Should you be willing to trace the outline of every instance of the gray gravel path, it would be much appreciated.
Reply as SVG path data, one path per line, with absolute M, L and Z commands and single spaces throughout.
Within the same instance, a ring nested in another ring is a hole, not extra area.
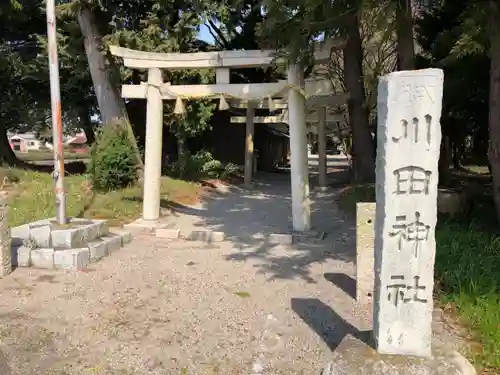
M 138 234 L 131 244 L 83 272 L 72 272 L 20 269 L 0 282 L 0 375 L 44 374 L 71 375 L 93 374 L 126 375 L 307 374 L 318 374 L 323 365 L 329 361 L 331 352 L 347 333 L 365 338 L 371 328 L 371 311 L 369 306 L 361 307 L 354 304 L 354 224 L 342 216 L 333 204 L 331 195 L 317 196 L 314 223 L 328 233 L 323 241 L 309 240 L 294 246 L 274 246 L 258 240 L 255 235 L 269 229 L 267 225 L 287 201 L 286 195 L 270 188 L 262 193 L 253 192 L 238 201 L 254 202 L 249 211 L 240 207 L 233 212 L 221 203 L 218 211 L 207 210 L 204 216 L 178 214 L 177 221 L 194 224 L 200 219 L 231 234 L 227 242 L 209 245 L 179 240 L 162 240 Z M 438 339 L 452 343 L 460 341 L 437 310 L 435 326 Z M 280 229 L 289 225 L 285 220 L 275 225 Z M 227 199 L 226 203 L 238 203 Z

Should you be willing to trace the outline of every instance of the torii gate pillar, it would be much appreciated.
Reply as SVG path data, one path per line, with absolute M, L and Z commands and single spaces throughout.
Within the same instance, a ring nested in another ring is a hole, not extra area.
M 321 106 L 318 110 L 318 114 L 319 120 L 317 128 L 318 142 L 318 161 L 319 183 L 319 190 L 327 190 L 327 166 L 326 143 L 326 136 L 325 132 L 326 122 L 326 108 Z
M 161 178 L 162 145 L 163 123 L 163 102 L 160 87 L 163 83 L 162 72 L 160 68 L 150 68 L 148 72 L 147 105 L 146 131 L 145 152 L 145 165 L 143 195 L 143 219 L 149 221 L 155 221 L 159 219 L 160 215 L 160 200 Z
M 311 229 L 311 219 L 309 193 L 308 163 L 307 148 L 307 137 L 305 96 L 296 89 L 300 88 L 305 91 L 304 75 L 302 67 L 296 64 L 290 64 L 288 67 L 288 84 L 293 87 L 289 91 L 288 96 L 291 163 L 291 180 L 293 229 L 297 231 L 306 231 Z

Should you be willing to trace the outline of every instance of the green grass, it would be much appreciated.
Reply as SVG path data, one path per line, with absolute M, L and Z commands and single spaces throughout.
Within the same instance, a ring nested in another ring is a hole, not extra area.
M 53 160 L 54 156 L 53 151 L 30 151 L 26 153 L 16 152 L 16 156 L 21 160 L 28 162 L 33 161 L 49 161 Z M 91 157 L 89 155 L 74 153 L 64 152 L 64 160 L 78 160 L 85 159 Z
M 439 224 L 436 234 L 437 246 L 435 271 L 437 284 L 441 288 L 440 298 L 443 303 L 452 303 L 462 321 L 472 328 L 474 336 L 482 345 L 482 350 L 473 353 L 477 364 L 500 371 L 500 238 L 496 236 L 486 233 L 473 225 L 466 227 L 458 222 L 450 221 Z
M 142 210 L 142 189 L 136 186 L 117 191 L 102 193 L 93 193 L 87 175 L 65 176 L 65 184 L 67 195 L 67 215 L 71 217 L 83 217 L 109 219 L 111 225 L 120 225 L 140 217 Z M 9 220 L 10 224 L 14 226 L 36 220 L 55 216 L 55 203 L 51 175 L 44 173 L 13 169 L 8 172 L 13 180 L 18 180 L 11 189 Z M 162 181 L 161 193 L 163 202 L 171 201 L 182 204 L 195 203 L 198 193 L 199 185 L 190 182 L 164 177 Z
M 475 209 L 462 217 L 448 218 L 440 217 L 436 231 L 436 240 L 437 244 L 435 272 L 437 297 L 440 303 L 453 306 L 453 310 L 463 325 L 470 329 L 472 336 L 480 345 L 479 350 L 475 345 L 470 354 L 476 365 L 484 369 L 484 373 L 500 374 L 500 239 L 492 230 L 492 219 L 491 210 L 493 206 L 489 196 L 480 198 L 475 197 L 476 200 L 484 199 L 488 200 L 478 203 Z M 356 202 L 373 202 L 375 197 L 373 184 L 368 186 L 354 186 L 343 190 L 337 200 L 341 209 L 350 214 L 355 214 Z M 489 222 L 485 223 L 486 217 Z

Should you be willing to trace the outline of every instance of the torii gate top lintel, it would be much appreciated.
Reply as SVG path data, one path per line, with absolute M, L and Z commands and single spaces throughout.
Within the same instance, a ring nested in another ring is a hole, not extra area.
M 276 58 L 276 51 L 270 50 L 241 50 L 187 53 L 164 53 L 137 51 L 132 49 L 115 46 L 110 46 L 110 51 L 112 55 L 123 58 L 125 67 L 143 69 L 151 68 L 174 69 L 209 68 L 259 67 L 284 63 L 283 59 Z M 335 39 L 324 42 L 318 43 L 315 49 L 315 60 L 318 64 L 330 60 L 331 50 L 342 48 L 345 43 L 343 40 Z

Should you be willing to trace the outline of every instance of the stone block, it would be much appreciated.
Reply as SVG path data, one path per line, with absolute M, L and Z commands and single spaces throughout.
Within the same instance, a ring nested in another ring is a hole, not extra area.
M 91 240 L 94 240 L 100 237 L 107 235 L 109 232 L 108 222 L 105 220 L 99 220 L 93 219 L 94 224 L 96 225 L 97 233 L 97 237 Z
M 12 246 L 12 260 L 13 266 L 20 267 L 30 267 L 31 265 L 31 253 L 32 249 L 30 247 L 24 246 Z
M 131 242 L 132 240 L 132 236 L 131 232 L 122 229 L 116 228 L 112 228 L 110 233 L 116 235 L 120 236 L 122 241 L 122 246 L 123 246 Z
M 211 233 L 210 231 L 189 231 L 185 237 L 187 240 L 198 241 L 208 242 L 210 241 Z
M 77 229 L 81 232 L 77 235 L 80 239 L 81 243 L 74 245 L 77 246 L 82 246 L 89 242 L 94 240 L 98 238 L 98 231 L 97 224 L 91 223 L 89 224 L 83 225 Z
M 220 242 L 224 241 L 225 236 L 224 232 L 216 232 L 208 230 L 200 230 L 198 231 L 192 231 L 190 232 L 186 235 L 186 239 L 194 241 L 200 241 L 209 243 L 214 242 Z
M 173 239 L 178 239 L 180 236 L 180 231 L 179 229 L 159 228 L 157 229 L 156 230 L 156 237 L 160 238 Z
M 88 247 L 90 252 L 90 262 L 92 263 L 97 261 L 108 255 L 108 252 L 107 243 L 101 240 L 97 240 L 99 241 L 93 241 L 88 243 Z
M 30 238 L 30 226 L 27 224 L 11 228 L 11 236 L 14 246 L 18 246 L 22 245 L 24 240 L 29 240 Z
M 133 233 L 154 233 L 158 228 L 162 228 L 165 224 L 157 220 L 149 220 L 139 219 L 131 223 L 127 224 L 124 225 L 124 229 L 127 230 L 131 231 Z
M 220 231 L 212 231 L 211 234 L 211 238 L 210 242 L 223 242 L 225 239 L 225 233 Z
M 90 252 L 88 248 L 83 248 L 79 249 L 56 250 L 54 253 L 54 267 L 58 269 L 74 270 L 81 269 L 88 267 L 90 260 Z
M 438 212 L 443 214 L 454 215 L 462 212 L 469 207 L 467 195 L 464 191 L 456 191 L 449 189 L 439 189 L 438 194 L 437 206 Z
M 356 298 L 357 302 L 364 304 L 371 302 L 374 290 L 374 235 L 375 215 L 376 203 L 357 203 L 356 208 Z
M 92 224 L 85 228 L 85 236 L 84 234 L 85 243 L 89 243 L 90 242 L 95 241 L 100 237 L 99 232 L 99 223 L 92 223 Z
M 458 353 L 454 351 L 449 351 L 441 347 L 437 347 L 433 348 L 433 356 L 428 358 L 379 354 L 372 348 L 363 342 L 348 334 L 334 352 L 332 361 L 325 366 L 321 375 L 475 375 L 476 371 L 470 363 Z
M 30 225 L 30 230 L 29 239 L 35 243 L 37 247 L 44 248 L 48 248 L 52 247 L 51 234 L 52 230 L 50 224 L 39 224 L 35 225 Z
M 110 233 L 100 238 L 105 243 L 106 243 L 108 255 L 115 251 L 119 250 L 122 246 L 122 240 L 121 236 L 112 234 L 113 233 Z
M 30 259 L 31 259 L 30 265 L 36 268 L 50 269 L 54 268 L 54 249 L 50 248 L 41 248 L 37 249 L 31 249 Z
M 270 234 L 268 238 L 268 242 L 271 244 L 280 245 L 292 245 L 293 243 L 293 235 L 291 234 L 286 234 L 272 233 L 274 234 Z
M 78 248 L 84 245 L 85 241 L 88 236 L 88 232 L 84 226 L 80 228 L 57 229 L 52 231 L 52 246 L 56 249 L 65 249 Z
M 52 218 L 48 218 L 34 221 L 34 222 L 29 223 L 30 228 L 31 228 L 50 225 L 52 223 L 56 221 L 56 218 L 54 217 Z

